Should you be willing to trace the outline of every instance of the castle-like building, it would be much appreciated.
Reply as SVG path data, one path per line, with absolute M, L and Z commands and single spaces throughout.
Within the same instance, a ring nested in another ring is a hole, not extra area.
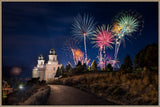
M 38 60 L 38 62 L 37 66 L 33 68 L 32 74 L 32 78 L 40 78 L 40 81 L 45 80 L 47 81 L 55 78 L 56 72 L 59 66 L 60 69 L 62 66 L 62 64 L 58 64 L 57 55 L 54 49 L 52 49 L 50 50 L 49 59 L 48 61 L 45 65 L 45 61 L 42 55 L 39 56 L 37 62 Z

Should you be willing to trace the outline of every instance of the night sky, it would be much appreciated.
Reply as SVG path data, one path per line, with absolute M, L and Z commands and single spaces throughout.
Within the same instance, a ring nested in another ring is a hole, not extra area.
M 121 45 L 118 56 L 121 65 L 124 59 L 128 53 L 133 61 L 135 55 L 148 44 L 158 43 L 158 2 L 140 2 L 130 3 L 132 2 L 127 3 L 123 2 L 119 3 L 115 2 L 106 2 L 88 3 L 86 2 L 82 3 L 75 2 L 77 3 L 67 2 L 69 3 L 59 2 L 41 2 L 43 3 L 38 2 L 32 3 L 34 2 L 2 2 L 2 62 L 3 67 L 9 66 L 7 67 L 12 67 L 16 66 L 23 67 L 22 71 L 23 77 L 31 77 L 33 67 L 37 65 L 37 58 L 41 53 L 45 58 L 45 62 L 49 61 L 48 60 L 48 55 L 51 48 L 55 49 L 58 56 L 59 63 L 61 63 L 65 66 L 69 60 L 73 65 L 73 61 L 69 52 L 64 49 L 64 42 L 68 39 L 73 37 L 71 31 L 72 24 L 73 22 L 73 18 L 79 14 L 83 14 L 86 13 L 91 15 L 95 18 L 95 22 L 99 25 L 106 24 L 104 25 L 112 24 L 113 17 L 118 13 L 124 10 L 135 10 L 143 16 L 144 20 L 144 28 L 141 35 L 135 34 L 136 39 L 131 38 L 125 41 L 126 46 Z M 93 48 L 93 44 L 91 44 L 91 40 L 87 40 L 87 45 L 88 57 L 91 58 L 91 62 L 94 60 L 98 61 L 97 57 L 98 53 L 98 48 Z M 114 54 L 114 49 L 105 51 L 110 54 Z M 80 42 L 81 50 L 84 51 L 83 44 L 83 40 Z

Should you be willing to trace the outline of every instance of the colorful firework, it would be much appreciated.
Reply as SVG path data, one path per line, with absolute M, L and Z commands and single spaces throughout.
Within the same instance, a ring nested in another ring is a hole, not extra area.
M 113 23 L 114 27 L 116 23 L 120 28 L 121 26 L 122 32 L 126 33 L 124 35 L 132 36 L 130 35 L 134 33 L 132 32 L 138 32 L 141 36 L 141 33 L 144 27 L 144 20 L 141 14 L 134 10 L 135 11 L 131 10 L 130 10 L 126 11 L 124 10 L 122 11 L 116 15 L 113 19 L 113 21 L 114 25 Z
M 107 54 L 106 55 L 106 60 L 107 64 L 110 63 L 110 60 L 114 59 L 111 55 Z
M 116 34 L 120 33 L 120 30 L 123 28 L 121 26 L 116 23 L 115 24 L 114 22 L 113 27 L 111 31 Z
M 74 18 L 74 23 L 72 25 L 72 32 L 75 37 L 81 39 L 83 38 L 84 39 L 84 43 L 85 57 L 85 62 L 86 64 L 88 60 L 87 59 L 87 53 L 86 42 L 86 38 L 92 35 L 95 27 L 94 18 L 89 16 L 90 15 L 85 14 L 82 16 L 79 14 L 78 16 Z
M 124 11 L 120 12 L 117 16 L 115 16 L 113 25 L 112 30 L 112 34 L 113 32 L 115 36 L 118 36 L 116 37 L 122 40 L 120 41 L 126 42 L 124 41 L 126 36 L 127 39 L 127 36 L 131 37 L 135 37 L 131 35 L 134 34 L 132 33 L 139 32 L 140 35 L 144 26 L 144 21 L 142 15 L 141 16 L 138 12 L 130 10 L 128 11 Z
M 120 67 L 118 63 L 119 61 L 114 59 L 113 55 L 106 54 L 106 62 L 107 64 L 111 64 L 113 66 L 111 67 L 118 68 Z
M 67 56 L 65 57 L 73 58 L 72 53 L 72 49 L 76 49 L 79 48 L 79 44 L 78 40 L 77 40 L 73 38 L 69 38 L 68 40 L 68 37 L 64 43 L 63 48 L 63 50 L 68 53 L 64 54 Z
M 127 35 L 131 34 L 132 33 L 137 31 L 138 29 L 138 23 L 139 23 L 137 19 L 135 17 L 125 14 L 126 15 L 122 16 L 118 19 L 117 20 L 118 25 L 122 28 L 121 29 L 122 34 Z
M 119 50 L 119 49 L 121 42 L 125 42 L 125 37 L 129 36 L 132 37 L 133 37 L 132 34 L 136 32 L 139 32 L 141 35 L 141 32 L 144 26 L 144 20 L 142 18 L 142 14 L 141 16 L 138 12 L 129 10 L 130 11 L 123 11 L 118 14 L 115 18 L 115 21 L 112 28 L 112 32 L 115 36 L 115 57 L 113 65 L 114 67 L 115 65 L 118 61 L 117 62 L 117 57 Z M 125 46 L 125 43 L 124 44 Z
M 74 39 L 75 38 L 72 38 L 68 39 L 65 41 L 63 49 L 66 51 L 70 52 L 69 53 L 70 58 L 72 58 L 74 62 L 75 66 L 78 62 L 79 61 L 81 61 L 82 64 L 85 63 L 87 64 L 85 65 L 88 65 L 90 61 L 90 59 L 89 59 L 85 62 L 84 59 L 84 54 L 79 48 L 79 44 L 78 40 Z M 68 57 L 68 56 L 66 53 L 67 57 Z M 68 62 L 68 63 L 72 64 L 69 62 Z
M 79 43 L 78 40 L 77 40 L 73 38 L 68 38 L 70 39 L 66 38 L 68 39 L 64 42 L 63 49 L 66 53 L 67 50 L 67 54 L 66 55 L 65 53 L 66 57 L 71 57 L 69 58 L 73 59 L 75 65 L 75 61 L 73 57 L 73 49 L 77 49 L 79 47 Z
M 102 55 L 102 51 L 99 51 L 99 56 L 97 56 L 97 57 L 99 61 L 98 62 L 98 66 L 101 67 L 102 70 L 105 66 L 105 61 Z
M 99 47 L 99 51 L 100 51 L 99 55 L 98 59 L 99 57 L 99 64 L 97 64 L 103 68 L 105 67 L 105 61 L 106 63 L 105 58 L 105 56 L 103 58 L 102 51 L 103 50 L 104 50 L 103 53 L 105 54 L 105 47 L 110 48 L 112 48 L 112 44 L 114 43 L 114 37 L 109 29 L 109 25 L 106 30 L 106 26 L 104 25 L 100 26 L 102 27 L 97 27 L 96 31 L 95 29 L 95 34 L 93 34 L 93 38 L 91 39 L 93 39 L 93 43 L 97 44 L 95 46 Z
M 101 50 L 106 47 L 112 48 L 112 44 L 114 43 L 114 37 L 109 29 L 109 25 L 106 30 L 106 26 L 104 25 L 100 26 L 102 27 L 97 27 L 96 32 L 95 30 L 95 34 L 92 35 L 95 36 L 91 39 L 95 40 L 92 42 L 97 44 L 95 45 L 101 49 L 99 50 Z
M 102 61 L 99 61 L 98 66 L 102 68 L 101 69 L 105 68 L 105 63 L 102 59 Z
M 78 63 L 78 61 L 81 61 L 79 62 L 84 63 L 84 53 L 79 49 L 72 49 L 72 50 L 73 59 L 76 66 Z

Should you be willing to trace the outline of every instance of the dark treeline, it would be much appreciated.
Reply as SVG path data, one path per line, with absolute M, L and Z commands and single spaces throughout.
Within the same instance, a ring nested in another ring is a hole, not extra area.
M 120 72 L 129 73 L 145 69 L 154 70 L 158 70 L 158 45 L 153 43 L 154 44 L 148 45 L 143 49 L 135 55 L 134 60 L 134 62 L 133 63 L 129 55 L 126 56 L 123 63 L 118 71 Z M 97 64 L 95 60 L 94 59 L 91 65 L 92 66 L 87 67 L 85 63 L 83 64 L 79 61 L 77 65 L 73 68 L 72 67 L 70 64 L 66 65 L 66 67 L 62 66 L 61 68 L 58 68 L 57 72 L 56 77 L 64 77 L 76 75 L 87 73 L 98 72 L 114 72 L 116 71 L 113 71 L 113 66 L 112 68 L 111 64 L 105 65 L 107 66 L 103 69 L 99 70 L 97 66 Z

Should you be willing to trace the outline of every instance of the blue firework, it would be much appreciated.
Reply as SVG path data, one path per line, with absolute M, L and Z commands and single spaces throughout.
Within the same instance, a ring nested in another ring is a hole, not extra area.
M 74 21 L 72 25 L 72 33 L 74 37 L 75 35 L 75 38 L 82 39 L 84 38 L 84 36 L 88 37 L 92 35 L 94 32 L 93 32 L 95 27 L 94 18 L 89 16 L 90 15 L 84 14 L 83 16 L 79 14 L 74 18 Z
M 90 15 L 85 14 L 82 16 L 79 14 L 78 16 L 74 18 L 74 21 L 72 25 L 72 33 L 76 38 L 80 39 L 84 39 L 84 43 L 85 57 L 85 61 L 86 65 L 88 60 L 87 59 L 87 53 L 86 42 L 86 38 L 90 36 L 94 33 L 95 24 L 94 22 L 94 18 L 89 16 Z

